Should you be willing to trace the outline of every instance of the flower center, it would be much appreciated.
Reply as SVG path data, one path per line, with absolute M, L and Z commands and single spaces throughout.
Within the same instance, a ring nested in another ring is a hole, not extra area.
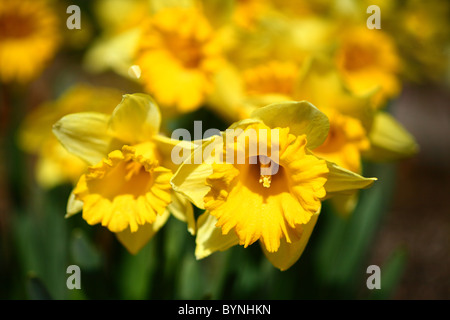
M 185 68 L 197 68 L 200 64 L 203 57 L 202 53 L 200 49 L 202 44 L 197 41 L 193 39 L 186 38 L 182 38 L 178 35 L 175 34 L 171 35 L 166 35 L 164 38 L 166 47 L 177 60 L 180 61 Z
M 289 96 L 293 94 L 293 90 L 298 73 L 298 70 L 295 64 L 291 63 L 282 63 L 277 61 L 273 61 L 263 65 L 248 69 L 244 73 L 244 79 L 247 90 L 249 94 L 281 94 Z
M 8 12 L 8 13 L 0 15 L 0 38 L 5 39 L 10 38 L 15 39 L 20 38 L 24 38 L 32 34 L 35 28 L 35 24 L 32 16 L 28 15 L 22 15 L 18 13 L 14 12 Z
M 118 164 L 105 172 L 105 174 L 101 180 L 92 180 L 88 182 L 91 190 L 94 193 L 102 194 L 105 198 L 113 199 L 115 196 L 123 194 L 131 194 L 135 198 L 136 198 L 146 193 L 151 185 L 152 180 L 152 174 L 146 171 L 142 164 L 136 161 L 129 160 L 127 161 L 119 162 Z
M 258 158 L 260 173 L 259 183 L 262 183 L 264 188 L 270 188 L 272 180 L 272 176 L 276 173 L 274 169 L 276 165 L 269 157 L 262 155 L 261 154 Z
M 346 70 L 351 71 L 357 71 L 371 65 L 375 62 L 375 57 L 373 53 L 370 49 L 357 44 L 348 44 L 344 51 L 344 63 L 343 65 Z
M 170 181 L 172 174 L 170 170 L 158 165 L 155 159 L 145 157 L 142 149 L 148 147 L 148 143 L 134 146 L 125 146 L 121 150 L 115 150 L 108 155 L 108 159 L 104 159 L 96 165 L 89 167 L 88 172 L 81 177 L 74 191 L 75 197 L 83 202 L 83 218 L 91 225 L 98 223 L 108 227 L 112 232 L 120 232 L 129 227 L 131 232 L 136 232 L 138 228 L 146 223 L 153 223 L 158 215 L 162 214 L 171 200 Z

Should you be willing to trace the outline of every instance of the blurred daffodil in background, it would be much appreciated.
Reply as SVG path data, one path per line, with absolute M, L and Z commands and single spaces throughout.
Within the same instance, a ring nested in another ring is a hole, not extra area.
M 54 9 L 48 2 L 43 0 L 33 1 L 1 0 L 0 5 L 0 78 L 2 82 L 13 82 L 26 83 L 33 79 L 41 73 L 48 63 L 55 55 L 61 43 L 60 21 Z
M 19 263 L 27 286 L 8 296 L 46 297 L 83 299 L 93 297 L 153 299 L 170 298 L 205 299 L 236 298 L 369 298 L 378 296 L 361 292 L 361 275 L 377 227 L 391 204 L 397 163 L 419 155 L 419 142 L 394 112 L 410 83 L 449 86 L 449 3 L 445 1 L 403 1 L 169 0 L 99 0 L 80 3 L 80 29 L 66 29 L 69 2 L 48 0 L 0 0 L 0 65 L 1 99 L 0 140 L 3 158 L 10 157 L 0 168 L 0 212 L 8 212 L 0 218 L 2 240 L 17 247 L 17 258 L 5 250 L 5 264 L 0 264 L 0 276 Z M 387 275 L 380 298 L 392 294 L 405 263 L 404 254 L 395 254 L 386 263 Z M 76 264 L 88 273 L 85 290 L 69 293 L 65 286 L 65 265 Z M 9 277 L 5 283 L 12 289 L 18 277 Z M 368 18 L 377 20 L 378 28 L 371 27 Z
M 160 11 L 150 18 L 141 35 L 136 55 L 136 64 L 140 66 L 144 85 L 148 92 L 152 93 L 159 102 L 168 107 L 173 107 L 182 112 L 191 111 L 201 106 L 212 89 L 212 78 L 222 62 L 220 42 L 206 17 L 197 8 L 168 8 Z M 179 28 L 181 24 L 183 28 Z

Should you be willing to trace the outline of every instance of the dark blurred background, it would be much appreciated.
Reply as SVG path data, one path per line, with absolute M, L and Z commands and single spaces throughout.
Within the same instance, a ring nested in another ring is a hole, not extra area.
M 385 217 L 375 239 L 371 260 L 375 263 L 383 260 L 395 246 L 401 246 L 405 248 L 408 257 L 406 267 L 394 295 L 395 299 L 450 299 L 450 134 L 450 92 L 448 87 L 433 85 L 414 85 L 410 84 L 405 86 L 402 94 L 396 102 L 392 110 L 393 114 L 415 137 L 420 147 L 420 152 L 414 158 L 401 161 L 398 165 L 397 180 L 398 187 L 394 191 L 393 202 Z

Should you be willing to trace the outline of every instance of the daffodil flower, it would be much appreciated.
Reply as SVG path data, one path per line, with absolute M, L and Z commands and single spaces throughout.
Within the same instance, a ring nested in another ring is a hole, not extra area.
M 325 115 L 307 101 L 273 104 L 255 110 L 249 119 L 242 120 L 232 125 L 229 129 L 237 132 L 234 138 L 229 140 L 226 133 L 203 140 L 201 147 L 196 148 L 172 177 L 171 182 L 174 189 L 182 193 L 198 207 L 206 210 L 199 218 L 195 253 L 198 260 L 205 257 L 216 251 L 222 251 L 239 244 L 246 247 L 259 241 L 266 256 L 273 265 L 282 270 L 286 270 L 300 258 L 319 216 L 322 200 L 337 194 L 346 194 L 371 186 L 376 178 L 365 178 L 314 155 L 310 150 L 320 146 L 326 139 L 330 123 Z M 244 151 L 245 161 L 227 161 L 235 158 Z M 195 162 L 199 155 L 204 159 L 201 163 Z M 277 170 L 266 170 L 269 166 Z M 273 136 L 278 137 L 272 141 Z
M 214 30 L 202 12 L 196 8 L 186 8 L 180 7 L 161 10 L 150 18 L 143 28 L 136 53 L 136 63 L 142 71 L 142 79 L 145 89 L 152 94 L 159 103 L 166 107 L 173 107 L 180 112 L 185 112 L 194 110 L 201 106 L 212 89 L 212 79 L 215 72 L 224 62 L 221 51 L 220 39 L 216 35 Z
M 336 162 L 350 170 L 360 173 L 355 157 L 362 158 L 372 161 L 393 161 L 409 157 L 417 153 L 418 147 L 413 136 L 393 117 L 383 110 L 374 110 L 371 105 L 371 101 L 378 90 L 376 89 L 364 95 L 356 95 L 349 90 L 336 68 L 327 59 L 315 57 L 307 63 L 294 95 L 297 98 L 303 98 L 310 101 L 328 115 L 330 120 L 330 126 L 335 128 L 331 133 L 335 135 L 330 138 L 326 145 L 313 151 L 323 155 L 327 154 L 335 159 L 337 155 L 333 155 L 331 145 L 339 145 L 339 135 L 346 135 L 347 147 L 350 143 L 354 151 L 350 151 L 345 154 L 341 155 L 342 161 Z M 323 87 L 328 88 L 324 93 Z
M 180 220 L 187 222 L 189 231 L 195 234 L 195 223 L 191 204 L 171 189 L 170 178 L 177 167 L 170 161 L 170 150 L 179 143 L 159 134 L 161 118 L 158 107 L 148 95 L 142 94 L 123 95 L 122 100 L 111 114 L 88 112 L 71 114 L 62 118 L 54 124 L 53 132 L 66 149 L 90 164 L 86 173 L 82 175 L 69 198 L 66 217 L 83 210 L 83 219 L 92 225 L 99 223 L 116 234 L 120 242 L 132 253 L 137 253 L 165 223 L 171 213 Z M 190 150 L 193 145 L 187 142 L 182 146 Z
M 414 139 L 402 125 L 384 111 L 374 109 L 372 103 L 374 95 L 378 93 L 377 89 L 363 95 L 357 95 L 350 90 L 338 70 L 328 59 L 321 57 L 316 57 L 305 63 L 302 75 L 297 84 L 294 97 L 309 100 L 328 116 L 330 123 L 330 130 L 326 141 L 312 152 L 318 156 L 322 157 L 358 174 L 362 173 L 361 163 L 363 159 L 375 162 L 390 160 L 397 160 L 411 156 L 417 152 L 417 145 Z M 357 193 L 351 195 L 337 196 L 330 200 L 336 212 L 343 216 L 348 216 L 354 209 L 357 203 Z M 322 88 L 327 88 L 326 92 Z
M 372 97 L 373 104 L 376 108 L 380 108 L 384 107 L 388 99 L 394 98 L 401 92 L 402 84 L 400 78 L 401 62 L 396 48 L 396 44 L 389 34 L 381 30 L 371 30 L 364 26 L 343 29 L 340 35 L 340 42 L 335 57 L 338 68 L 350 89 L 357 94 L 366 94 L 377 88 L 379 89 Z
M 40 0 L 12 0 L 8 1 L 1 1 L 0 6 L 0 82 L 9 82 L 16 81 L 20 83 L 26 83 L 39 75 L 47 64 L 53 58 L 61 43 L 60 21 L 57 14 L 46 1 Z

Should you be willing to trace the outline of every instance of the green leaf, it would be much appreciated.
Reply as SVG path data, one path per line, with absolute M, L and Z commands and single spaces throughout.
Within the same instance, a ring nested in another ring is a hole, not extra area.
M 78 265 L 82 269 L 87 271 L 99 269 L 101 262 L 101 255 L 81 229 L 75 229 L 72 233 L 70 248 L 71 254 L 74 264 Z
M 373 289 L 370 295 L 369 294 L 369 299 L 380 299 L 384 300 L 392 298 L 396 288 L 404 272 L 407 260 L 407 254 L 405 250 L 400 247 L 393 252 L 384 265 L 380 267 L 381 273 L 381 284 L 380 289 Z
M 180 270 L 179 277 L 177 285 L 177 292 L 176 299 L 201 299 L 204 294 L 204 278 L 203 273 L 201 269 L 201 264 L 196 261 L 193 252 L 186 252 L 180 265 Z
M 30 274 L 26 284 L 27 290 L 28 295 L 31 300 L 52 300 L 52 298 L 48 290 L 40 278 L 33 274 Z
M 124 255 L 122 257 L 122 262 L 118 282 L 122 298 L 136 300 L 146 299 L 151 289 L 152 281 L 159 259 L 156 253 L 154 238 L 152 239 L 135 255 L 131 255 L 128 251 L 124 251 Z
M 394 187 L 395 171 L 395 165 L 375 165 L 370 168 L 372 172 L 366 174 L 378 177 L 378 182 L 370 189 L 361 191 L 359 202 L 354 212 L 346 219 L 341 217 L 329 207 L 322 213 L 318 223 L 322 220 L 321 237 L 318 241 L 316 257 L 317 271 L 323 285 L 348 294 L 353 297 L 366 259 L 371 247 L 373 238 L 383 216 L 391 200 L 392 191 Z

